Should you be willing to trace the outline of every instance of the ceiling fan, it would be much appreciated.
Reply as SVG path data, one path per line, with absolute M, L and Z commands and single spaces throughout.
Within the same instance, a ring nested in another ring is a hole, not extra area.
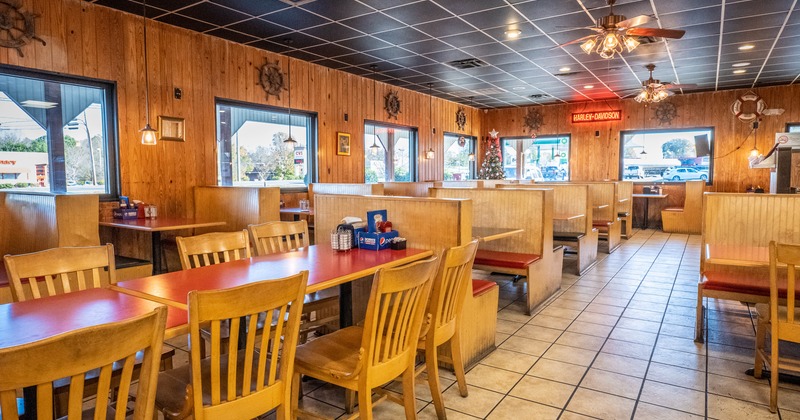
M 649 103 L 659 102 L 674 94 L 670 89 L 684 89 L 697 87 L 695 84 L 677 84 L 669 82 L 662 83 L 660 80 L 653 78 L 653 72 L 656 66 L 653 64 L 649 64 L 644 67 L 649 71 L 649 78 L 642 82 L 642 88 L 639 90 L 634 99 L 638 102 Z
M 586 36 L 560 45 L 554 48 L 559 48 L 569 45 L 579 43 L 584 52 L 588 54 L 594 52 L 607 59 L 613 58 L 615 54 L 621 54 L 624 48 L 629 52 L 633 51 L 640 43 L 637 37 L 658 37 L 680 39 L 685 34 L 685 30 L 654 28 L 642 28 L 638 26 L 657 19 L 647 15 L 640 15 L 629 19 L 622 15 L 615 15 L 612 9 L 617 0 L 606 0 L 609 7 L 609 14 L 597 19 L 596 25 L 584 28 L 597 32 L 597 34 Z

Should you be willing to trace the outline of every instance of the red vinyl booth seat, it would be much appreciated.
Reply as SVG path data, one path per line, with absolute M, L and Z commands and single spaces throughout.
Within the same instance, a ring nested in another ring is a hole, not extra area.
M 703 289 L 726 292 L 741 293 L 763 296 L 770 296 L 769 274 L 766 271 L 764 274 L 742 273 L 727 273 L 710 271 L 703 274 Z M 779 277 L 778 288 L 780 297 L 785 298 L 787 291 L 787 278 L 785 272 Z M 796 292 L 796 298 L 800 300 L 800 292 Z
M 494 281 L 479 279 L 472 279 L 472 290 L 473 296 L 479 296 L 492 288 L 496 286 L 496 284 Z
M 594 220 L 592 224 L 593 224 L 593 227 L 606 227 L 610 226 L 613 222 L 608 220 Z
M 478 249 L 474 263 L 475 265 L 479 265 L 500 267 L 520 269 L 524 269 L 535 262 L 541 259 L 541 255 L 531 254 L 515 253 L 485 250 Z

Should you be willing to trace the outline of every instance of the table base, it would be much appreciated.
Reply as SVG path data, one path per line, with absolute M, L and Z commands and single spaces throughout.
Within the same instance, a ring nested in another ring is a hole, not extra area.
M 789 384 L 800 385 L 800 376 L 784 373 L 779 373 L 779 382 L 787 383 Z M 771 371 L 763 368 L 761 378 L 755 378 L 758 379 L 770 379 Z M 745 371 L 746 375 L 755 377 L 753 367 Z

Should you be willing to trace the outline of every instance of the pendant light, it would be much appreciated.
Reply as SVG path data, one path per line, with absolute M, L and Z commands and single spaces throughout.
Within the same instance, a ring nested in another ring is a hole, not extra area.
M 428 82 L 429 92 L 429 124 L 431 128 L 431 146 L 435 139 L 435 129 L 432 122 L 432 88 L 433 84 Z M 431 160 L 435 158 L 435 153 L 432 147 L 426 152 L 426 159 Z
M 469 162 L 474 162 L 476 157 L 475 156 L 475 152 L 473 151 L 469 153 L 468 158 Z M 468 98 L 471 106 L 474 108 L 474 104 L 473 99 L 475 98 L 471 96 L 471 97 Z M 470 113 L 470 117 L 472 122 L 472 118 L 474 118 L 473 113 L 471 108 Z M 474 142 L 471 143 L 474 145 Z
M 146 0 L 143 3 L 143 42 L 144 62 L 145 84 L 145 109 L 146 123 L 144 127 L 140 130 L 141 134 L 141 143 L 144 145 L 157 145 L 157 131 L 151 127 L 150 122 L 149 97 L 149 70 L 147 54 L 147 33 Z
M 289 144 L 296 145 L 297 141 L 293 138 L 291 132 L 292 128 L 291 115 L 292 108 L 291 107 L 291 57 L 288 57 L 287 83 L 288 85 L 288 116 L 289 120 L 288 125 L 288 138 L 284 140 L 284 144 Z
M 375 120 L 377 119 L 376 108 L 376 101 L 375 96 L 377 92 L 376 87 L 377 80 L 376 79 L 376 75 L 377 65 L 372 64 L 370 67 L 373 72 L 373 145 L 370 146 L 371 154 L 376 157 L 381 147 L 376 143 L 377 135 L 375 125 Z
M 758 121 L 755 121 L 752 125 L 753 128 L 752 131 L 754 139 L 754 146 L 752 150 L 750 152 L 750 157 L 754 158 L 759 156 L 759 151 L 757 148 L 757 130 L 759 126 L 759 125 Z

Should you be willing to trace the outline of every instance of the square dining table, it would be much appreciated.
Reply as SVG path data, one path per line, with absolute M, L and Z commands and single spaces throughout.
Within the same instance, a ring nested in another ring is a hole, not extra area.
M 306 293 L 311 293 L 338 286 L 340 290 L 340 323 L 343 327 L 352 325 L 352 281 L 375 273 L 378 269 L 396 267 L 426 258 L 433 254 L 430 250 L 416 249 L 374 251 L 362 249 L 354 249 L 344 252 L 334 250 L 327 246 L 313 245 L 298 251 L 274 254 L 201 267 L 119 282 L 111 288 L 118 291 L 169 305 L 181 309 L 187 309 L 187 297 L 189 292 L 195 290 L 217 290 L 235 287 L 253 282 L 286 277 L 304 270 L 310 271 Z

